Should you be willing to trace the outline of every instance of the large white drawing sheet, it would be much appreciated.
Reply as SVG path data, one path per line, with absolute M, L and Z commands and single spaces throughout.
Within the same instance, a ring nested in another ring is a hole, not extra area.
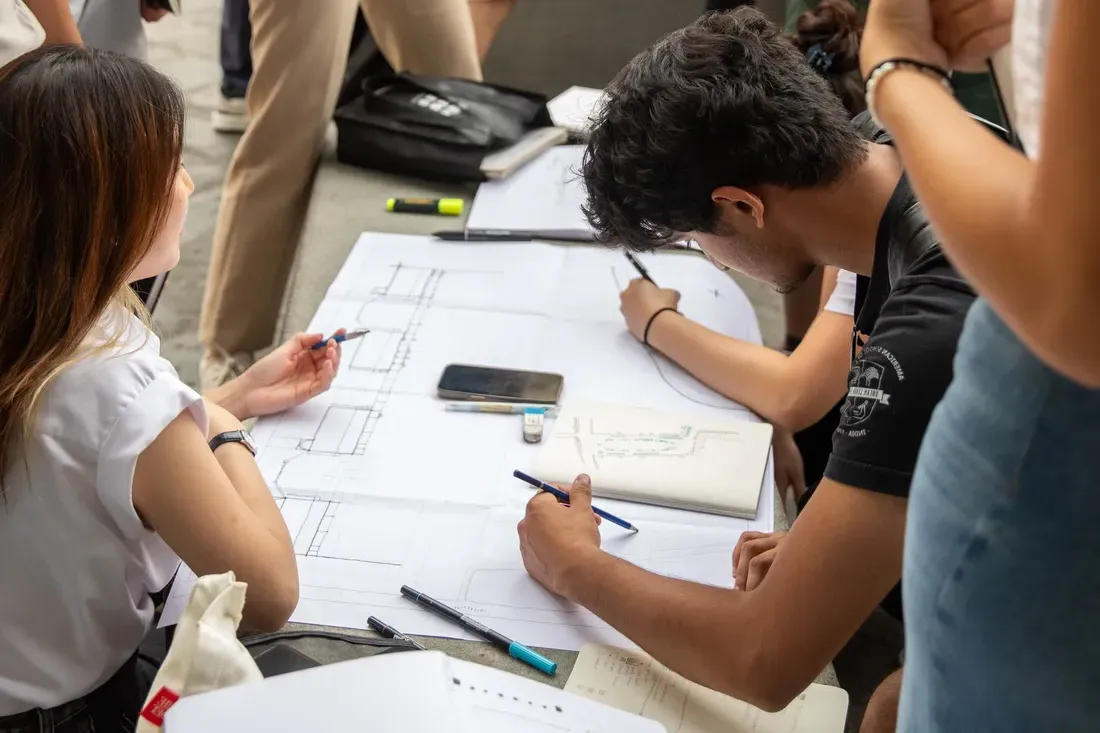
M 328 333 L 339 327 L 372 329 L 368 336 L 347 344 L 333 389 L 302 407 L 260 422 L 254 431 L 262 471 L 288 522 L 299 564 L 301 599 L 292 621 L 363 629 L 372 613 L 407 633 L 467 638 L 460 629 L 424 612 L 398 594 L 404 583 L 464 610 L 494 628 L 528 644 L 574 649 L 589 641 L 629 644 L 594 615 L 543 590 L 523 570 L 515 527 L 532 490 L 510 476 L 514 469 L 531 470 L 538 448 L 523 443 L 519 416 L 447 412 L 435 392 L 441 370 L 453 362 L 553 371 L 565 375 L 564 397 L 750 420 L 757 417 L 706 388 L 628 335 L 619 312 L 618 293 L 636 273 L 621 254 L 600 248 L 543 244 L 445 243 L 422 237 L 365 233 L 336 278 L 309 329 Z M 604 548 L 656 572 L 730 587 L 730 552 L 743 529 L 771 530 L 773 513 L 770 466 L 755 521 L 603 500 L 600 504 L 643 528 L 631 536 L 604 522 Z M 642 258 L 660 284 L 683 289 L 682 310 L 712 328 L 759 343 L 759 328 L 751 305 L 736 284 L 696 255 L 666 254 Z M 179 582 L 172 604 L 181 607 L 187 583 Z

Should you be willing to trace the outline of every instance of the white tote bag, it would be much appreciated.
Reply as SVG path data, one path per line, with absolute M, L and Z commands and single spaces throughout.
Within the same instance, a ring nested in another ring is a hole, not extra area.
M 45 39 L 45 32 L 37 20 L 21 0 L 0 0 L 0 68 L 21 55 L 41 45 Z
M 136 733 L 155 733 L 161 730 L 165 713 L 179 698 L 262 679 L 262 674 L 248 651 L 236 637 L 245 598 L 246 583 L 236 582 L 233 572 L 204 576 L 195 582 L 187 605 L 176 628 L 174 639 L 143 706 Z

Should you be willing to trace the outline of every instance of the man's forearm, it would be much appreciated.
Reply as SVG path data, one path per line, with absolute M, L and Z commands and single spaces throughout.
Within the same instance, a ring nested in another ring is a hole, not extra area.
M 654 574 L 602 551 L 575 569 L 567 584 L 569 597 L 594 613 L 640 646 L 659 661 L 690 680 L 766 709 L 778 709 L 786 704 L 768 676 L 761 674 L 757 662 L 765 651 L 767 637 L 751 608 L 751 594 L 672 579 Z
M 82 40 L 76 23 L 72 16 L 69 6 L 68 0 L 24 0 L 26 4 L 45 31 L 47 43 L 56 44 L 69 43 L 80 44 Z

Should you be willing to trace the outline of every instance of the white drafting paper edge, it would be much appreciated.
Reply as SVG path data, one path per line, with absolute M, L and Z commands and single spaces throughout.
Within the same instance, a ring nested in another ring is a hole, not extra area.
M 848 695 L 842 688 L 812 684 L 783 710 L 776 713 L 767 713 L 747 703 L 688 681 L 641 651 L 631 651 L 601 644 L 586 644 L 581 650 L 565 690 L 660 722 L 669 733 L 842 733 L 848 708 Z
M 553 432 L 540 449 L 533 470 L 536 477 L 549 482 L 570 483 L 577 474 L 586 473 L 592 478 L 594 495 L 610 498 L 747 518 L 755 517 L 771 444 L 772 426 L 768 423 L 729 419 L 722 416 L 674 414 L 643 408 L 592 403 L 574 402 L 565 404 L 553 425 Z

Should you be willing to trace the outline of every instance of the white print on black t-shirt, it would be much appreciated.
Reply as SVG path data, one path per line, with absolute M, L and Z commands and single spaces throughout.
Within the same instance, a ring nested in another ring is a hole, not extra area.
M 854 363 L 849 377 L 847 398 L 841 410 L 840 432 L 851 437 L 861 437 L 867 433 L 867 429 L 851 430 L 867 421 L 878 405 L 889 406 L 891 394 L 886 389 L 889 385 L 904 380 L 905 376 L 901 365 L 892 353 L 878 345 L 871 345 L 861 350 L 859 357 Z

